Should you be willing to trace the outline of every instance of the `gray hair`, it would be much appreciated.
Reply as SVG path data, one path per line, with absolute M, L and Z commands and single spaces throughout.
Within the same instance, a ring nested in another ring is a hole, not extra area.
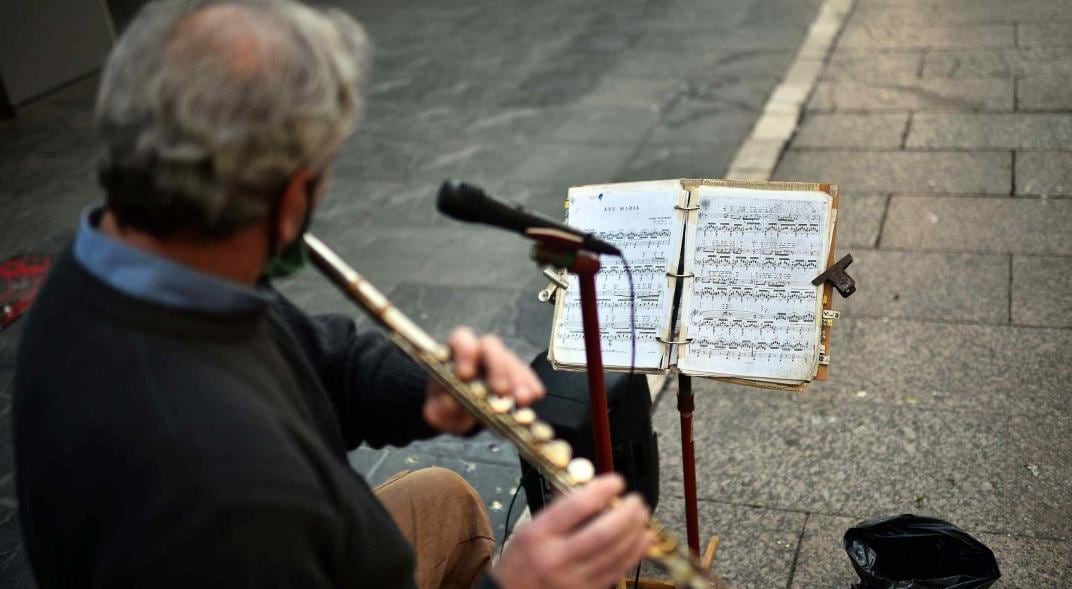
M 108 205 L 121 223 L 161 236 L 182 232 L 217 238 L 269 215 L 287 180 L 302 167 L 323 174 L 364 111 L 363 93 L 368 71 L 369 42 L 360 24 L 338 9 L 315 9 L 290 0 L 165 0 L 145 5 L 110 54 L 103 73 L 96 106 L 97 129 L 107 148 L 101 166 L 101 180 L 108 192 Z

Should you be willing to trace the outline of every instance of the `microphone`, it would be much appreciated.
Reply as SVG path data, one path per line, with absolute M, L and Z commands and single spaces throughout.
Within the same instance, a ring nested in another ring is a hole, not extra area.
M 490 197 L 479 187 L 453 180 L 448 180 L 441 185 L 437 198 L 437 209 L 444 214 L 459 221 L 486 224 L 522 234 L 528 229 L 539 228 L 555 229 L 582 238 L 583 249 L 596 253 L 621 257 L 621 251 L 614 246 L 590 234 L 551 219 L 517 204 L 503 202 Z

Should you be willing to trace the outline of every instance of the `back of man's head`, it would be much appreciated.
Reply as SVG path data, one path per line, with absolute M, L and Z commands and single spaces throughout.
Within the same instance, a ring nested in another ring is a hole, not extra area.
M 145 5 L 119 40 L 104 68 L 96 108 L 97 127 L 106 149 L 101 166 L 101 179 L 107 191 L 107 205 L 120 224 L 163 238 L 177 234 L 218 239 L 268 216 L 279 194 L 294 173 L 304 168 L 321 173 L 358 121 L 363 111 L 363 91 L 368 69 L 368 41 L 360 25 L 342 11 L 314 9 L 290 0 L 166 0 Z

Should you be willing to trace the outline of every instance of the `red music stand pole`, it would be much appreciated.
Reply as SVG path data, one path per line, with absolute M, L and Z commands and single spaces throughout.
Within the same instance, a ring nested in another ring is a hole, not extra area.
M 531 229 L 525 232 L 527 236 L 537 241 L 531 257 L 540 264 L 547 264 L 563 268 L 579 277 L 583 332 L 586 355 L 586 369 L 589 391 L 597 472 L 608 473 L 613 471 L 613 460 L 608 407 L 605 386 L 598 316 L 598 302 L 595 277 L 601 266 L 597 255 L 582 249 L 581 239 L 575 235 L 552 229 Z
M 681 437 L 685 511 L 688 543 L 694 554 L 700 555 L 699 538 L 696 475 L 696 470 L 692 423 L 694 408 L 694 397 L 692 391 L 692 381 L 691 376 L 679 373 L 678 384 L 677 408 L 679 412 Z

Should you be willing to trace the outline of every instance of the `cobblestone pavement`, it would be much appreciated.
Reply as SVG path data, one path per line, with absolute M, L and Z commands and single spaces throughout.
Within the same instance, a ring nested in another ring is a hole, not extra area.
M 559 217 L 567 186 L 601 181 L 721 175 L 793 56 L 819 0 L 736 0 L 724 2 L 632 0 L 534 3 L 486 0 L 448 5 L 438 2 L 340 2 L 365 22 L 377 48 L 367 121 L 340 157 L 334 182 L 313 228 L 438 338 L 460 323 L 500 334 L 524 359 L 546 348 L 551 310 L 534 299 L 543 284 L 536 267 L 527 261 L 528 245 L 509 234 L 463 226 L 438 217 L 433 208 L 435 189 L 446 176 L 474 181 L 536 209 Z M 20 251 L 58 251 L 70 237 L 79 211 L 102 197 L 94 181 L 95 152 L 89 120 L 97 81 L 92 77 L 21 109 L 17 120 L 0 123 L 0 260 Z M 459 471 L 482 492 L 499 535 L 519 472 L 515 452 L 486 435 L 470 440 L 447 439 L 382 451 L 360 449 L 351 455 L 353 465 L 375 483 L 400 470 L 436 463 Z M 20 325 L 0 334 L 0 587 L 32 587 L 18 543 L 11 462 L 10 385 Z M 283 287 L 300 304 L 314 311 L 356 312 L 311 270 Z

